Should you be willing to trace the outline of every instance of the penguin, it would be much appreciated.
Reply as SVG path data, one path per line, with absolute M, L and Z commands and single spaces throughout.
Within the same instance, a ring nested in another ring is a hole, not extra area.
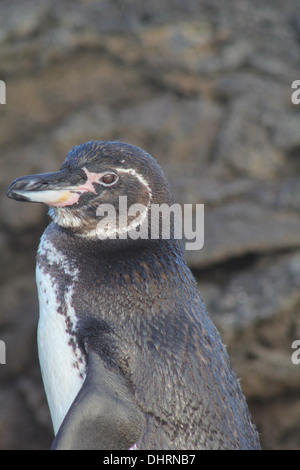
M 52 419 L 55 437 L 51 448 L 55 450 L 83 449 L 122 450 L 134 449 L 145 450 L 260 449 L 259 437 L 228 355 L 219 333 L 209 317 L 193 276 L 184 259 L 183 243 L 170 230 L 170 238 L 163 237 L 161 230 L 156 238 L 149 237 L 153 204 L 173 204 L 174 200 L 168 181 L 156 160 L 143 150 L 125 142 L 91 141 L 72 148 L 58 172 L 25 176 L 14 180 L 8 188 L 7 196 L 18 201 L 37 202 L 48 205 L 51 221 L 41 238 L 37 254 L 36 277 L 39 299 L 38 352 L 44 386 Z M 120 213 L 119 203 L 122 197 L 127 199 L 127 208 L 138 204 L 138 220 L 129 212 L 114 224 L 112 215 L 107 221 L 109 207 Z M 142 227 L 144 236 L 137 236 Z

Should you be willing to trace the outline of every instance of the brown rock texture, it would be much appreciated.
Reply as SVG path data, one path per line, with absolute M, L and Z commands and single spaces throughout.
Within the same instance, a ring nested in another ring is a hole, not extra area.
M 279 1 L 239 0 L 172 0 L 144 2 L 129 0 L 53 0 L 3 0 L 0 4 L 0 79 L 6 82 L 6 104 L 0 105 L 0 212 L 0 297 L 0 339 L 6 343 L 6 365 L 0 364 L 0 449 L 48 449 L 52 440 L 52 429 L 38 365 L 36 342 L 38 307 L 34 275 L 35 255 L 41 234 L 48 222 L 46 209 L 40 205 L 17 203 L 5 197 L 6 186 L 16 177 L 36 172 L 40 173 L 57 169 L 71 146 L 90 140 L 119 140 L 141 146 L 160 162 L 180 203 L 205 204 L 205 240 L 203 250 L 186 252 L 186 258 L 195 275 L 208 310 L 222 334 L 260 434 L 263 449 L 300 449 L 300 366 L 291 362 L 291 343 L 300 336 L 300 107 L 291 103 L 292 82 L 300 78 L 300 3 L 296 0 Z

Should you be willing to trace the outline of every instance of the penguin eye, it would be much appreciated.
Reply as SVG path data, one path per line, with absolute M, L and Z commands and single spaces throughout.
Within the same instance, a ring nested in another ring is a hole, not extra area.
M 119 178 L 115 173 L 108 173 L 104 175 L 103 175 L 101 179 L 100 180 L 101 183 L 106 186 L 111 186 L 117 182 Z

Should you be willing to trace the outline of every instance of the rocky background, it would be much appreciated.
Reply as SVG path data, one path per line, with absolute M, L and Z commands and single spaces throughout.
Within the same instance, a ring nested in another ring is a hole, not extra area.
M 12 179 L 25 174 L 51 171 L 58 168 L 70 147 L 87 140 L 121 140 L 143 147 L 156 158 L 164 169 L 180 203 L 205 203 L 205 245 L 199 252 L 187 251 L 187 259 L 198 281 L 203 298 L 226 343 L 265 449 L 300 449 L 300 366 L 291 362 L 291 343 L 300 337 L 300 108 L 291 103 L 291 83 L 300 77 L 300 5 L 298 1 L 218 0 L 111 1 L 71 0 L 2 0 L 0 6 L 0 79 L 6 82 L 6 105 L 0 105 L 1 217 L 0 222 L 0 339 L 6 342 L 7 365 L 0 365 L 0 449 L 48 449 L 52 440 L 52 430 L 37 359 L 36 336 L 38 312 L 34 273 L 35 255 L 41 234 L 48 221 L 45 207 L 6 200 L 5 191 Z

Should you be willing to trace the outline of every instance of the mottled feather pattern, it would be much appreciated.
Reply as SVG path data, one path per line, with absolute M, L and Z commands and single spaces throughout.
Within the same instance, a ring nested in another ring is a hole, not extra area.
M 245 420 L 250 422 L 248 411 L 218 332 L 208 317 L 192 276 L 181 257 L 181 248 L 175 243 L 170 256 L 163 245 L 164 241 L 149 240 L 148 244 L 129 246 L 125 257 L 113 242 L 111 248 L 104 251 L 91 242 L 80 243 L 53 224 L 47 230 L 47 234 L 62 252 L 74 251 L 72 244 L 76 243 L 77 256 L 73 261 L 79 270 L 77 294 L 73 300 L 76 305 L 76 314 L 81 318 L 76 334 L 79 344 L 89 343 L 110 367 L 121 368 L 121 373 L 126 375 L 132 384 L 138 405 L 145 415 L 147 423 L 143 435 L 137 443 L 139 449 L 156 447 L 165 449 L 180 448 L 184 449 L 186 445 L 190 448 L 247 448 L 255 443 L 255 434 L 248 436 L 243 428 Z M 241 397 L 241 401 L 233 400 L 228 391 Z M 235 429 L 239 430 L 239 438 L 235 438 Z M 86 328 L 90 321 L 93 328 Z M 109 324 L 109 332 L 104 328 Z

